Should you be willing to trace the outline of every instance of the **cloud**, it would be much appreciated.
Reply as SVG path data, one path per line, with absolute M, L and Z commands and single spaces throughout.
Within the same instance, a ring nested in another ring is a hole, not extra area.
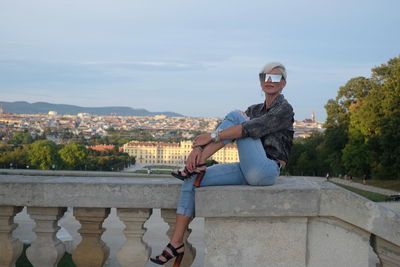
M 23 85 L 30 85 L 37 84 L 60 83 L 60 82 L 69 84 L 74 83 L 83 83 L 98 80 L 106 80 L 107 77 L 100 76 L 97 71 L 84 67 L 79 64 L 71 62 L 56 62 L 33 60 L 0 60 L 0 74 L 1 72 L 0 81 L 3 87 L 6 85 L 16 86 Z
M 196 70 L 200 70 L 205 68 L 205 64 L 198 62 L 169 61 L 84 61 L 79 64 L 86 66 L 93 66 L 102 68 L 111 69 L 143 71 L 181 71 Z
M 0 60 L 0 80 L 2 87 L 7 86 L 13 87 L 38 85 L 53 84 L 57 84 L 72 85 L 94 83 L 96 84 L 123 81 L 136 81 L 146 79 L 145 77 L 152 77 L 152 72 L 159 72 L 164 73 L 177 72 L 198 71 L 213 67 L 211 63 L 196 61 L 190 62 L 181 61 L 177 60 L 173 61 L 110 61 L 80 61 L 72 62 L 60 61 L 24 60 L 17 60 L 13 59 L 7 60 Z

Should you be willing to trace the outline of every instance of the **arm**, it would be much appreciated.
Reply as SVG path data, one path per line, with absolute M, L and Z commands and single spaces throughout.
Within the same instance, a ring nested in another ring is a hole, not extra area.
M 257 118 L 247 121 L 242 124 L 242 137 L 246 137 L 259 138 L 268 134 L 279 131 L 285 129 L 291 128 L 293 124 L 293 117 L 294 115 L 292 107 L 288 104 L 287 105 L 283 105 L 277 109 L 271 111 Z
M 220 141 L 221 140 L 234 139 L 242 137 L 242 132 L 243 130 L 242 125 L 236 125 L 229 128 L 223 130 L 219 132 Z M 211 141 L 211 134 L 203 134 L 196 137 L 193 143 L 193 147 L 199 146 L 203 146 L 209 144 Z

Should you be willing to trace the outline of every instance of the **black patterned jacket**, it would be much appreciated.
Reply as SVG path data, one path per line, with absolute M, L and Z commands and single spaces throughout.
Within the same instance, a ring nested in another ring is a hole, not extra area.
M 293 142 L 293 136 L 294 132 L 293 130 L 294 114 L 292 106 L 287 101 L 281 93 L 267 109 L 264 103 L 249 106 L 245 112 L 250 119 L 242 124 L 243 128 L 242 132 L 242 136 L 245 137 L 260 138 L 267 156 L 269 158 L 275 160 L 282 160 L 288 162 L 290 152 Z

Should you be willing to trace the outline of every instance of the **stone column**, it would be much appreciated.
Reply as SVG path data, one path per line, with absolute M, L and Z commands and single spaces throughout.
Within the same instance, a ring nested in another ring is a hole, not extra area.
M 146 230 L 143 226 L 146 221 L 148 220 L 152 213 L 152 209 L 141 209 L 119 208 L 117 210 L 117 214 L 126 227 L 124 230 L 124 234 L 127 239 L 123 246 L 120 249 L 117 254 L 117 258 L 119 262 L 123 267 L 138 266 L 144 266 L 148 260 L 151 253 L 151 250 L 143 240 L 143 236 Z
M 61 228 L 57 224 L 59 219 L 62 217 L 66 210 L 66 208 L 60 207 L 28 207 L 27 211 L 30 216 L 35 222 L 36 226 L 33 230 L 37 237 L 33 242 L 26 252 L 27 257 L 34 267 L 56 267 L 65 252 L 65 246 L 56 236 L 57 231 Z
M 82 226 L 78 232 L 82 235 L 82 240 L 72 254 L 73 262 L 79 267 L 102 267 L 109 255 L 109 249 L 101 239 L 101 235 L 105 230 L 102 226 L 104 221 L 110 213 L 110 208 L 74 208 L 73 214 Z
M 192 230 L 188 228 L 185 233 L 184 236 L 183 241 L 185 245 L 185 253 L 181 266 L 186 267 L 187 267 L 191 266 L 195 258 L 196 254 L 196 250 L 187 240 Z M 161 216 L 165 222 L 169 225 L 169 228 L 166 233 L 169 238 L 171 238 L 173 233 L 175 229 L 176 219 L 176 210 L 174 209 L 162 209 L 161 212 Z M 172 261 L 165 265 L 166 266 L 171 266 L 173 265 L 173 261 Z
M 22 244 L 19 240 L 12 237 L 12 231 L 17 228 L 18 224 L 14 223 L 14 219 L 15 215 L 21 211 L 24 207 L 4 206 L 0 206 L 0 267 L 14 267 L 16 261 L 22 252 Z

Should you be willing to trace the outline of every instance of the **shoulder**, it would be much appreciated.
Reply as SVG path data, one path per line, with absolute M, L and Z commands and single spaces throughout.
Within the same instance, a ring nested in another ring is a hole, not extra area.
M 254 104 L 248 107 L 247 110 L 259 110 L 263 107 L 263 103 L 258 103 L 260 104 Z
M 280 105 L 278 106 L 280 106 L 282 110 L 289 111 L 293 112 L 293 108 L 292 106 L 282 94 L 281 96 Z

